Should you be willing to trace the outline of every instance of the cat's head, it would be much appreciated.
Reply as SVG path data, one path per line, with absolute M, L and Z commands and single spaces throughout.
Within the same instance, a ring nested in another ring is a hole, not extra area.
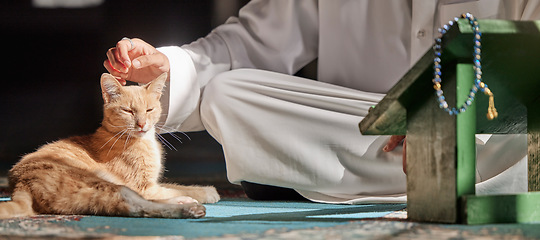
M 150 131 L 154 131 L 155 124 L 159 121 L 161 114 L 161 109 L 160 100 L 167 76 L 166 72 L 146 85 L 138 86 L 123 86 L 110 74 L 104 73 L 101 78 L 102 95 L 104 100 L 104 118 L 102 124 L 109 132 L 128 134 L 134 137 L 141 137 Z

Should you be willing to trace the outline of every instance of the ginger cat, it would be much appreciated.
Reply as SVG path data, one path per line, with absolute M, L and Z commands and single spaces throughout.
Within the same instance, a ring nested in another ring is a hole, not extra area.
M 177 218 L 199 218 L 205 216 L 205 207 L 199 203 L 213 203 L 219 201 L 219 195 L 214 187 L 186 186 L 158 183 L 163 171 L 162 160 L 162 145 L 156 140 L 155 126 L 161 115 L 160 99 L 167 75 L 162 75 L 145 86 L 121 86 L 111 74 L 102 74 L 101 85 L 104 102 L 104 118 L 101 126 L 93 135 L 77 136 L 44 145 L 35 152 L 25 155 L 9 172 L 9 181 L 12 192 L 12 201 L 0 203 L 0 218 L 28 216 L 39 214 L 83 214 L 117 216 Z

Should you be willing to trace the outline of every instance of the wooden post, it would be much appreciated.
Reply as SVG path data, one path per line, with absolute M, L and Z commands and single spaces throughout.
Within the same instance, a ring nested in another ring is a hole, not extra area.
M 407 116 L 407 204 L 408 216 L 412 221 L 431 222 L 455 223 L 457 219 L 456 174 L 456 130 L 456 118 L 448 114 L 439 108 L 435 94 L 431 94 L 429 98 L 408 109 Z M 455 102 L 455 77 L 450 78 L 445 77 L 443 88 L 448 102 Z M 448 69 L 447 73 L 451 73 L 455 70 Z
M 538 99 L 527 107 L 527 121 L 528 143 L 528 191 L 540 191 L 540 110 L 538 110 L 540 102 Z
M 536 59 L 540 52 L 540 22 L 492 20 L 479 20 L 482 33 L 483 75 L 496 95 L 499 118 L 489 122 L 485 116 L 488 103 L 482 93 L 478 92 L 477 107 L 471 105 L 465 113 L 454 116 L 450 116 L 439 108 L 431 83 L 434 50 L 429 50 L 402 78 L 360 123 L 361 133 L 368 135 L 401 135 L 407 133 L 407 174 L 408 215 L 412 221 L 429 222 L 478 224 L 495 223 L 525 223 L 540 222 L 540 119 L 539 68 Z M 474 133 L 512 134 L 528 132 L 528 167 L 529 193 L 482 196 L 476 196 L 474 187 L 475 177 L 475 142 Z M 465 101 L 474 80 L 474 72 L 471 64 L 454 64 L 463 59 L 470 59 L 471 55 L 473 33 L 468 21 L 460 20 L 457 25 L 453 25 L 444 37 L 443 74 L 443 87 L 447 103 L 459 107 Z
M 410 219 L 416 221 L 455 223 L 459 221 L 459 197 L 475 193 L 475 134 L 476 128 L 475 124 L 476 110 L 474 104 L 470 106 L 466 112 L 452 117 L 438 107 L 438 103 L 435 94 L 408 113 L 407 120 L 407 178 L 408 210 Z M 446 100 L 456 106 L 456 102 L 460 106 L 467 98 L 474 79 L 474 72 L 471 64 L 456 64 L 455 75 L 451 74 L 453 69 L 448 69 L 443 81 Z

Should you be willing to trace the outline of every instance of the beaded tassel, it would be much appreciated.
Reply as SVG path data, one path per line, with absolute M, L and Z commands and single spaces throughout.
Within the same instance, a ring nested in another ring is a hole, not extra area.
M 435 39 L 434 52 L 434 73 L 433 82 L 440 108 L 444 109 L 449 115 L 456 115 L 466 111 L 469 106 L 473 103 L 478 90 L 489 96 L 489 103 L 487 117 L 490 120 L 497 118 L 498 114 L 494 104 L 494 95 L 488 87 L 482 80 L 481 51 L 481 34 L 477 20 L 471 13 L 465 13 L 461 17 L 468 20 L 472 27 L 474 36 L 474 51 L 473 58 L 475 74 L 475 80 L 467 99 L 458 109 L 454 107 L 450 108 L 444 97 L 444 93 L 441 86 L 442 67 L 441 65 L 442 45 L 441 47 L 442 37 L 459 18 L 456 18 L 438 30 L 440 34 L 438 38 Z

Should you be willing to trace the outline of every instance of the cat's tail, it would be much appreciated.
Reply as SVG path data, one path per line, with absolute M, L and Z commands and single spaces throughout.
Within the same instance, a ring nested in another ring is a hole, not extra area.
M 29 192 L 23 191 L 15 191 L 12 196 L 12 200 L 5 202 L 0 202 L 0 219 L 10 218 L 17 217 L 21 217 L 35 215 L 32 206 L 32 197 Z

